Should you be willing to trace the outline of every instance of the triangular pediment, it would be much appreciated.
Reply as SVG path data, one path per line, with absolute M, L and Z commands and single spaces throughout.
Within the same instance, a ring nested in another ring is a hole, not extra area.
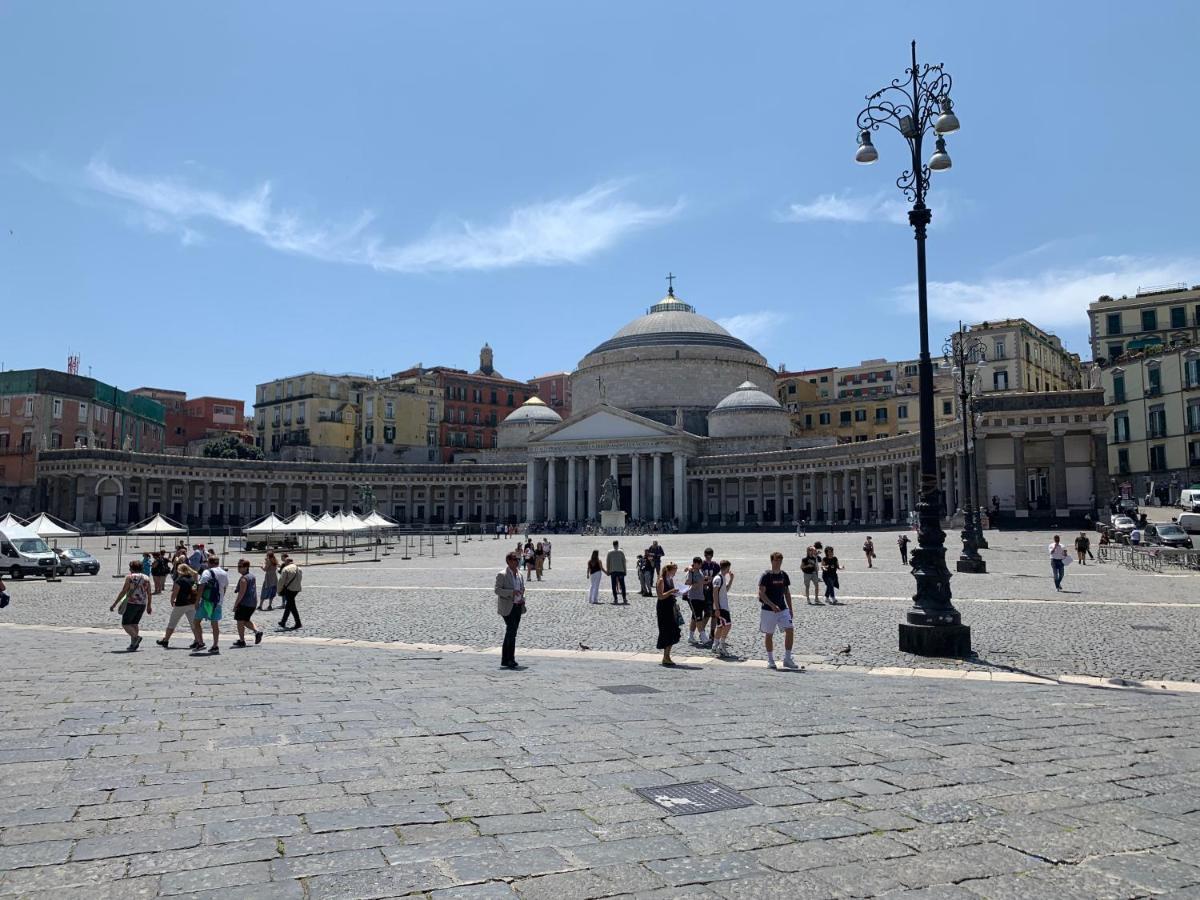
M 675 430 L 652 420 L 605 404 L 601 404 L 572 416 L 562 423 L 533 439 L 530 444 L 619 439 L 660 438 L 679 435 Z

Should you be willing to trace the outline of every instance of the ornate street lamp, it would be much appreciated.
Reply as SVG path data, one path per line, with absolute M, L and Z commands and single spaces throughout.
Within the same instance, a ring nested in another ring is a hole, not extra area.
M 859 143 L 855 156 L 857 162 L 868 165 L 879 159 L 870 135 L 886 124 L 906 140 L 910 154 L 909 166 L 895 182 L 913 205 L 908 217 L 916 238 L 920 352 L 918 361 L 921 469 L 921 489 L 917 509 L 919 519 L 918 546 L 910 556 L 917 589 L 905 623 L 899 624 L 899 650 L 929 656 L 966 656 L 971 654 L 970 629 L 961 623 L 961 615 L 951 602 L 950 575 L 945 562 L 944 533 L 940 526 L 934 410 L 933 371 L 929 349 L 925 241 L 931 214 L 925 202 L 932 172 L 949 170 L 951 162 L 943 136 L 960 128 L 949 98 L 952 81 L 941 64 L 918 66 L 914 40 L 910 65 L 904 75 L 867 97 L 867 105 L 858 116 Z M 923 155 L 924 138 L 935 135 L 936 151 L 926 164 Z
M 977 545 L 980 549 L 988 549 L 989 545 L 982 526 L 982 502 L 980 498 L 978 464 L 978 440 L 976 432 L 977 427 L 982 425 L 985 417 L 982 413 L 974 412 L 974 400 L 980 393 L 978 377 L 972 397 L 971 434 L 971 453 L 970 457 L 972 474 L 972 480 L 976 529 Z
M 963 434 L 963 451 L 960 471 L 963 497 L 962 505 L 964 520 L 961 536 L 963 548 L 955 569 L 961 573 L 986 574 L 986 563 L 979 554 L 981 526 L 974 497 L 975 487 L 972 477 L 971 458 L 974 452 L 970 434 L 971 406 L 969 402 L 974 392 L 980 372 L 979 367 L 986 361 L 986 346 L 979 337 L 971 335 L 960 321 L 958 331 L 951 335 L 944 345 L 944 358 L 954 371 L 954 379 L 958 387 L 959 410 Z

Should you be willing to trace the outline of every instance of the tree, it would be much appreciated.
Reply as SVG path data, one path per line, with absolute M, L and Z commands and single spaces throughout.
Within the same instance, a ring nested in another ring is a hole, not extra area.
M 205 444 L 202 451 L 202 456 L 210 458 L 262 460 L 264 458 L 261 448 L 245 443 L 235 435 L 227 435 L 211 440 Z

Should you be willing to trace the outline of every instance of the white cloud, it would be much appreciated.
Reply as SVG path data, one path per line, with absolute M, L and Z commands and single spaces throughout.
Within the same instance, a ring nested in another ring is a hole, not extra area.
M 717 322 L 729 332 L 752 346 L 770 337 L 787 320 L 784 314 L 769 310 L 763 310 L 740 314 L 718 319 Z
M 824 194 L 807 203 L 792 203 L 778 218 L 785 222 L 830 222 L 853 223 L 886 222 L 896 224 L 908 224 L 907 212 L 909 207 L 899 196 L 883 192 L 872 195 L 854 195 L 848 192 L 843 194 L 834 193 Z M 939 212 L 939 219 L 944 219 L 945 211 L 943 207 Z
M 1133 293 L 1138 289 L 1200 280 L 1200 259 L 1163 260 L 1133 257 L 1098 257 L 1085 263 L 1070 267 L 1051 268 L 1025 277 L 986 277 L 976 281 L 929 282 L 929 307 L 931 317 L 943 321 L 962 321 L 970 323 L 1012 317 L 1024 317 L 1040 327 L 1055 328 L 1088 329 L 1087 306 L 1102 295 L 1119 296 Z M 897 298 L 913 308 L 916 303 L 916 286 L 911 284 L 896 291 Z
M 272 249 L 326 261 L 369 266 L 378 270 L 405 273 L 456 270 L 483 270 L 517 266 L 580 263 L 611 247 L 632 232 L 669 221 L 682 209 L 681 200 L 670 206 L 647 206 L 622 198 L 625 182 L 605 182 L 577 195 L 529 204 L 512 210 L 503 222 L 481 225 L 465 220 L 405 243 L 391 243 L 369 230 L 375 216 L 367 210 L 345 223 L 310 223 L 294 212 L 276 208 L 269 181 L 239 195 L 227 195 L 171 178 L 137 176 L 119 171 L 102 160 L 93 160 L 86 168 L 87 186 L 132 205 L 144 226 L 157 231 L 174 230 L 186 244 L 201 240 L 195 226 L 208 221 L 250 234 Z

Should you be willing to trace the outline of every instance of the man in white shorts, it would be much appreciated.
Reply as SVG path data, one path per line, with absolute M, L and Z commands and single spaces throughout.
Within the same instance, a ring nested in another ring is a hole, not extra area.
M 774 656 L 773 637 L 776 630 L 783 630 L 785 638 L 785 650 L 783 666 L 788 669 L 800 669 L 792 657 L 794 633 L 789 575 L 781 569 L 783 554 L 777 551 L 771 554 L 771 568 L 764 572 L 760 578 L 758 589 L 758 596 L 760 603 L 760 630 L 763 634 L 768 667 L 772 669 L 777 668 Z

